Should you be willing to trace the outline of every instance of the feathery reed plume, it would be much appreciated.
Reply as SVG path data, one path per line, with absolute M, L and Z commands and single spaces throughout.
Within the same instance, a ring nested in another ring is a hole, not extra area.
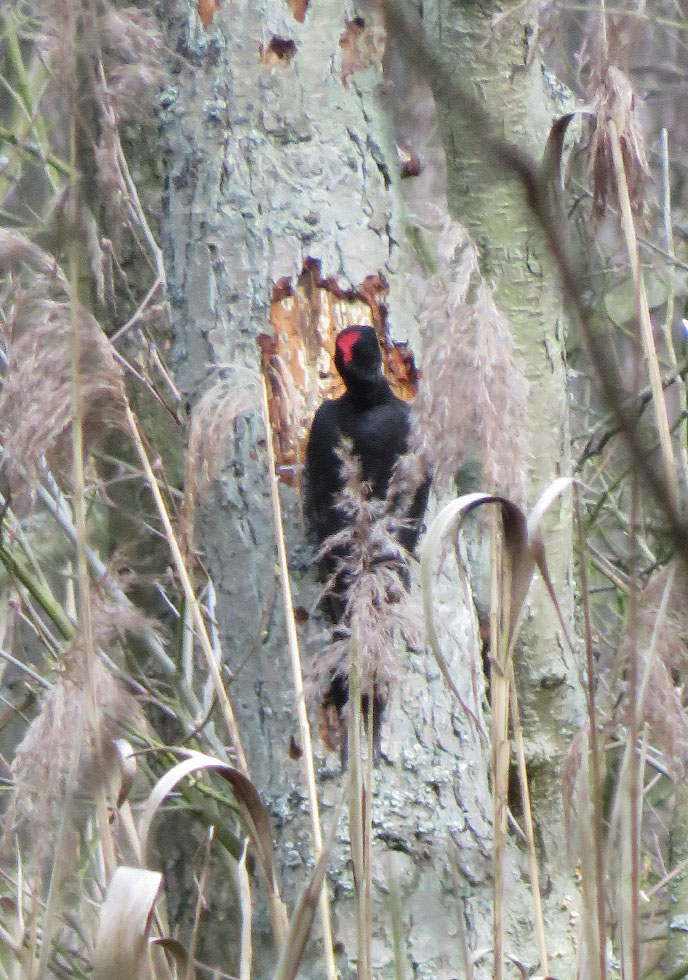
M 344 486 L 338 500 L 338 506 L 346 517 L 346 527 L 324 541 L 320 554 L 335 560 L 335 569 L 327 587 L 336 594 L 346 596 L 343 617 L 331 631 L 331 643 L 315 658 L 310 678 L 324 697 L 334 677 L 349 678 L 351 624 L 354 616 L 358 622 L 360 683 L 362 694 L 371 694 L 374 690 L 384 699 L 398 673 L 395 655 L 395 641 L 401 633 L 412 646 L 419 646 L 421 615 L 408 590 L 412 559 L 396 538 L 401 525 L 388 496 L 385 501 L 373 498 L 370 487 L 362 480 L 360 460 L 354 455 L 351 440 L 343 439 L 337 453 L 341 461 Z
M 99 658 L 95 663 L 95 705 L 98 739 L 93 729 L 88 701 L 89 693 L 82 636 L 78 632 L 63 654 L 60 670 L 36 717 L 29 726 L 12 762 L 13 787 L 5 825 L 5 834 L 17 832 L 28 841 L 39 842 L 44 856 L 54 838 L 61 820 L 76 750 L 78 792 L 92 795 L 96 787 L 106 781 L 117 759 L 113 743 L 129 725 L 144 730 L 145 722 L 136 701 Z M 95 602 L 93 610 L 93 632 L 96 645 L 105 649 L 126 631 L 136 633 L 151 626 L 137 610 L 103 602 Z M 82 745 L 75 744 L 79 731 L 83 732 Z
M 589 178 L 593 188 L 593 209 L 596 217 L 600 219 L 604 215 L 609 194 L 616 196 L 616 183 L 611 144 L 610 125 L 615 125 L 618 133 L 631 203 L 635 212 L 642 217 L 646 207 L 651 180 L 650 170 L 646 153 L 644 136 L 635 105 L 635 96 L 632 85 L 627 75 L 616 66 L 609 64 L 592 73 L 590 86 L 592 101 L 594 106 L 591 123 L 591 130 L 587 149 Z
M 640 712 L 639 729 L 646 728 L 650 741 L 662 750 L 665 768 L 676 779 L 682 778 L 685 770 L 688 747 L 688 721 L 684 707 L 682 679 L 688 667 L 688 613 L 685 606 L 688 577 L 683 566 L 669 566 L 664 568 L 649 581 L 640 598 L 635 627 L 635 650 L 632 645 L 632 634 L 627 628 L 621 635 L 617 657 L 617 668 L 624 677 L 631 656 L 639 657 L 638 675 L 641 681 L 637 707 Z M 620 708 L 623 721 L 628 724 L 627 692 L 624 683 Z
M 256 378 L 245 371 L 230 378 L 221 378 L 207 390 L 195 406 L 192 412 L 187 450 L 185 456 L 185 485 L 182 509 L 182 526 L 186 552 L 193 552 L 195 505 L 205 497 L 220 466 L 226 459 L 231 429 L 238 415 L 250 409 L 256 400 Z
M 143 9 L 100 0 L 46 0 L 41 5 L 41 25 L 34 39 L 42 61 L 51 77 L 49 93 L 52 104 L 47 114 L 71 114 L 85 137 L 82 143 L 93 147 L 93 162 L 100 192 L 98 206 L 104 206 L 110 217 L 110 239 L 115 246 L 121 235 L 121 227 L 140 222 L 140 216 L 125 206 L 132 192 L 118 134 L 120 123 L 127 121 L 148 121 L 153 113 L 155 95 L 163 78 L 162 39 L 155 17 Z
M 115 111 L 119 120 L 145 117 L 151 111 L 155 94 L 163 76 L 162 57 L 163 44 L 158 24 L 153 14 L 132 6 L 119 8 L 114 6 L 105 6 L 97 24 L 100 34 L 100 52 L 104 69 L 102 83 L 106 86 L 110 104 Z
M 3 470 L 14 493 L 31 495 L 37 481 L 37 472 L 43 458 L 56 473 L 71 474 L 72 450 L 70 429 L 72 407 L 71 346 L 71 312 L 66 280 L 55 260 L 16 232 L 0 231 L 0 336 L 3 376 L 0 398 L 0 438 L 2 442 Z M 81 304 L 76 304 L 80 337 L 80 370 L 84 409 L 84 431 L 87 445 L 124 421 L 122 375 L 109 343 L 98 323 Z
M 438 252 L 439 271 L 428 280 L 421 308 L 421 321 L 424 337 L 420 385 L 412 413 L 411 446 L 426 466 L 435 466 L 435 479 L 441 482 L 453 479 L 460 466 L 470 457 L 478 455 L 482 462 L 484 484 L 516 500 L 523 499 L 526 476 L 527 449 L 524 436 L 528 385 L 521 363 L 516 358 L 506 316 L 496 307 L 492 292 L 480 273 L 477 250 L 463 226 L 445 217 L 440 231 Z
M 106 109 L 116 111 L 117 120 L 139 116 L 152 108 L 155 91 L 162 74 L 162 39 L 155 17 L 146 11 L 135 7 L 85 0 L 45 0 L 41 5 L 41 28 L 34 39 L 58 89 L 62 89 L 70 103 L 76 94 L 69 88 L 78 78 L 79 86 L 78 99 L 82 104 L 89 96 L 101 110 Z
M 639 681 L 636 708 L 638 714 L 638 730 L 645 732 L 649 744 L 662 752 L 660 766 L 677 782 L 684 776 L 688 746 L 688 723 L 683 705 L 683 689 L 679 682 L 687 669 L 688 619 L 684 601 L 688 578 L 682 566 L 668 566 L 655 575 L 642 592 L 633 630 L 625 628 L 619 640 L 614 675 L 607 675 L 605 684 L 599 684 L 598 703 L 607 738 L 618 732 L 620 724 L 630 727 L 628 689 L 628 665 L 631 657 L 637 656 Z M 569 841 L 573 850 L 590 846 L 590 841 L 579 839 L 575 828 L 581 824 L 577 818 L 580 808 L 589 806 L 587 773 L 588 733 L 584 728 L 574 740 L 564 767 L 562 788 L 570 823 Z

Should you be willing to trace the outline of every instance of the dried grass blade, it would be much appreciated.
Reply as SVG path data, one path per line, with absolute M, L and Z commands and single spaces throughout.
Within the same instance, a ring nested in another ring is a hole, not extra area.
M 539 872 L 528 782 L 524 740 L 520 719 L 517 694 L 512 669 L 510 681 L 511 715 L 516 750 L 515 753 L 517 762 L 528 853 L 529 872 L 533 904 L 535 930 L 540 962 L 540 972 L 545 976 L 550 975 L 545 933 L 545 925 L 539 879 Z
M 592 769 L 593 802 L 592 825 L 582 841 L 589 841 L 594 855 L 594 872 L 588 870 L 587 874 L 594 873 L 594 891 L 596 914 L 596 946 L 589 945 L 594 938 L 588 935 L 589 955 L 597 960 L 593 967 L 593 980 L 607 980 L 606 948 L 606 887 L 604 869 L 602 815 L 602 785 L 600 759 L 600 747 L 597 730 L 596 684 L 589 588 L 588 584 L 584 535 L 580 504 L 580 485 L 574 483 L 574 509 L 578 535 L 580 587 L 582 598 L 585 633 L 586 661 L 586 698 L 588 714 L 588 733 L 583 749 L 585 754 L 583 768 L 587 774 L 587 740 L 589 740 Z M 581 829 L 582 834 L 590 822 L 589 814 Z M 586 801 L 588 796 L 588 781 L 583 786 Z M 583 879 L 584 896 L 586 887 L 590 892 L 590 885 Z M 591 914 L 584 906 L 584 916 Z
M 166 965 L 169 958 L 172 962 L 175 970 L 171 970 L 167 965 L 167 973 L 172 975 L 175 980 L 181 973 L 185 973 L 189 964 L 189 955 L 187 950 L 181 941 L 168 937 L 155 937 L 150 942 L 151 950 L 156 966 L 163 961 Z M 158 950 L 162 950 L 167 954 L 169 954 L 167 958 L 155 956 Z M 161 972 L 160 968 L 155 972 Z
M 149 980 L 150 968 L 148 939 L 154 906 L 162 883 L 162 874 L 147 869 L 119 867 L 112 878 L 102 907 L 93 961 L 93 980 Z
M 575 651 L 556 596 L 547 564 L 541 529 L 542 521 L 555 501 L 568 489 L 574 486 L 575 479 L 571 477 L 559 477 L 553 481 L 542 493 L 532 508 L 527 521 L 527 533 L 529 550 L 544 582 L 558 617 L 559 622 L 570 650 L 575 656 Z
M 311 735 L 306 705 L 301 657 L 295 619 L 277 478 L 271 426 L 270 422 L 266 381 L 262 378 L 262 411 L 268 458 L 268 468 L 275 530 L 287 630 L 287 634 L 302 752 L 302 762 L 309 801 L 314 857 L 317 862 L 322 851 L 322 833 L 316 784 Z M 336 980 L 337 972 L 334 959 L 329 901 L 327 889 L 323 888 L 320 897 L 320 916 L 323 935 L 323 952 L 328 980 Z
M 202 862 L 200 874 L 194 875 L 197 889 L 197 899 L 186 967 L 184 971 L 184 980 L 195 980 L 194 961 L 198 943 L 202 911 L 207 904 L 206 892 L 209 874 L 211 849 L 214 837 L 214 828 L 209 826 L 202 850 Z
M 677 506 L 679 497 L 677 474 L 667 410 L 663 392 L 661 373 L 654 340 L 647 296 L 639 261 L 638 245 L 633 218 L 629 191 L 618 129 L 614 121 L 610 120 L 608 126 L 622 225 L 634 282 L 637 314 L 643 348 L 648 369 L 653 405 L 666 481 L 673 505 Z
M 180 750 L 186 757 L 161 777 L 151 791 L 140 818 L 138 830 L 144 864 L 147 859 L 148 840 L 152 823 L 163 801 L 182 779 L 195 772 L 206 769 L 217 770 L 230 784 L 237 800 L 249 817 L 247 829 L 257 853 L 260 865 L 272 890 L 275 884 L 272 837 L 269 814 L 253 785 L 244 775 L 224 762 L 208 755 L 188 749 Z
M 504 965 L 503 948 L 503 863 L 506 838 L 509 756 L 508 726 L 510 705 L 516 739 L 529 852 L 530 871 L 539 954 L 544 972 L 548 970 L 544 923 L 522 735 L 520 731 L 516 693 L 513 687 L 512 660 L 527 593 L 537 564 L 556 610 L 562 629 L 571 649 L 572 645 L 549 574 L 541 530 L 542 520 L 553 504 L 574 481 L 570 478 L 557 478 L 539 496 L 527 520 L 521 508 L 506 498 L 488 493 L 476 493 L 463 496 L 445 506 L 431 526 L 421 550 L 421 577 L 424 611 L 428 641 L 448 685 L 465 709 L 442 654 L 434 620 L 433 597 L 433 566 L 446 537 L 459 531 L 467 515 L 479 506 L 496 503 L 500 505 L 504 546 L 497 537 L 495 522 L 492 537 L 492 604 L 491 617 L 492 681 L 492 739 L 494 850 L 495 875 L 494 918 L 495 947 L 494 964 L 495 977 L 501 977 Z
M 600 930 L 598 891 L 598 879 L 596 863 L 597 849 L 602 843 L 595 840 L 597 829 L 593 822 L 592 803 L 589 792 L 590 783 L 588 734 L 583 732 L 580 756 L 581 761 L 576 776 L 577 799 L 576 814 L 576 822 L 581 864 L 581 879 L 582 901 L 581 905 L 582 929 L 587 965 L 593 980 L 602 980 L 602 970 L 606 961 L 606 956 L 600 945 L 604 937 Z
M 246 839 L 242 855 L 236 867 L 241 914 L 240 959 L 239 976 L 238 980 L 251 980 L 252 970 L 252 910 L 250 881 L 246 866 L 248 839 Z
M 513 637 L 519 613 L 528 590 L 534 568 L 534 559 L 528 547 L 526 518 L 521 508 L 505 497 L 486 493 L 472 493 L 460 497 L 446 505 L 437 516 L 431 525 L 421 549 L 421 580 L 424 616 L 428 641 L 446 682 L 467 713 L 475 720 L 475 716 L 465 705 L 450 675 L 447 663 L 442 653 L 435 624 L 433 597 L 433 567 L 440 553 L 443 542 L 449 533 L 457 534 L 469 513 L 485 504 L 500 504 L 505 544 L 511 566 L 509 637 Z
M 125 406 L 127 421 L 152 494 L 162 522 L 176 569 L 182 584 L 186 600 L 192 611 L 194 623 L 207 665 L 237 759 L 239 767 L 248 777 L 248 767 L 234 713 L 222 680 L 198 601 L 194 590 L 164 501 L 144 445 L 135 416 L 127 402 Z
M 168 794 L 185 776 L 203 769 L 217 770 L 230 784 L 234 795 L 240 806 L 242 820 L 257 854 L 258 862 L 267 883 L 269 906 L 276 945 L 280 949 L 286 935 L 287 923 L 286 912 L 280 896 L 274 866 L 272 828 L 269 814 L 252 782 L 242 773 L 216 758 L 191 750 L 179 750 L 187 757 L 166 773 L 158 782 L 151 792 L 139 822 L 139 836 L 143 858 L 145 863 L 148 839 L 152 822 L 160 806 Z
M 357 922 L 357 973 L 359 980 L 367 980 L 370 974 L 367 921 L 365 842 L 364 809 L 364 787 L 361 738 L 361 695 L 359 665 L 359 636 L 358 621 L 354 619 L 351 629 L 351 661 L 349 675 L 349 703 L 348 756 L 351 776 L 349 798 L 349 821 Z
M 490 574 L 491 578 L 490 605 L 490 638 L 491 744 L 491 755 L 493 779 L 492 801 L 493 815 L 493 871 L 494 875 L 493 898 L 493 979 L 502 980 L 505 964 L 505 855 L 506 851 L 510 746 L 508 735 L 509 695 L 512 673 L 507 667 L 510 651 L 505 624 L 509 622 L 508 597 L 511 591 L 510 572 L 511 564 L 503 552 L 503 541 L 498 533 L 497 516 L 493 511 L 491 526 Z

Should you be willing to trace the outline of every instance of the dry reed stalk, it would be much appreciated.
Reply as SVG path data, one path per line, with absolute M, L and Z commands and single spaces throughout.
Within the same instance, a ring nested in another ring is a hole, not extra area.
M 630 561 L 631 571 L 629 613 L 629 634 L 631 654 L 629 676 L 629 694 L 630 736 L 625 758 L 628 776 L 624 794 L 624 802 L 627 795 L 628 805 L 622 806 L 621 814 L 622 864 L 622 879 L 621 890 L 622 898 L 621 921 L 626 927 L 623 931 L 625 942 L 622 946 L 622 957 L 625 961 L 625 976 L 632 980 L 640 980 L 639 889 L 640 837 L 640 819 L 642 803 L 642 768 L 639 764 L 637 750 L 640 722 L 638 711 L 639 684 L 638 679 L 638 607 L 639 593 L 638 570 L 638 523 L 640 503 L 638 474 L 634 469 L 631 482 L 630 527 Z M 624 818 L 628 819 L 624 829 Z M 625 873 L 630 867 L 630 875 Z M 623 853 L 625 844 L 627 853 Z
M 366 932 L 365 937 L 368 967 L 372 978 L 372 942 L 373 920 L 372 895 L 372 816 L 373 794 L 373 759 L 374 743 L 373 739 L 374 725 L 374 698 L 370 698 L 367 731 L 367 754 L 366 758 L 363 818 L 364 846 L 364 870 L 365 908 L 366 916 L 365 920 Z
M 361 744 L 361 692 L 359 659 L 360 641 L 358 622 L 355 618 L 351 625 L 351 660 L 349 674 L 349 694 L 348 759 L 351 775 L 349 798 L 349 812 L 350 836 L 356 905 L 357 937 L 357 980 L 371 980 L 370 951 L 367 940 L 369 911 L 367 907 L 366 880 L 364 801 L 364 786 Z
M 233 709 L 220 675 L 201 609 L 190 579 L 168 512 L 141 436 L 136 419 L 127 401 L 125 405 L 126 415 L 134 442 L 150 489 L 153 496 L 178 575 L 181 581 L 186 600 L 192 611 L 193 621 L 206 662 L 237 760 L 238 767 L 244 775 L 249 776 L 247 763 Z
M 240 953 L 239 980 L 251 980 L 252 972 L 252 906 L 250 882 L 246 866 L 246 859 L 249 839 L 246 838 L 242 855 L 237 865 L 236 871 L 241 914 Z
M 602 785 L 600 767 L 595 684 L 595 670 L 585 547 L 580 502 L 580 487 L 574 483 L 574 511 L 578 537 L 580 587 L 584 618 L 586 661 L 586 702 L 588 713 L 588 735 L 592 764 L 593 796 L 592 800 L 593 816 L 592 839 L 595 859 L 594 870 L 597 934 L 597 960 L 598 980 L 606 980 L 607 972 L 606 943 L 605 887 L 603 843 L 602 806 Z M 594 955 L 591 947 L 589 955 Z
M 639 263 L 639 252 L 622 150 L 616 123 L 611 119 L 608 124 L 612 155 L 623 231 L 635 288 L 636 308 L 642 344 L 649 375 L 655 419 L 657 427 L 666 482 L 674 507 L 678 506 L 679 499 L 677 474 L 666 404 L 664 397 L 661 374 L 654 339 L 645 286 Z
M 210 869 L 210 858 L 212 845 L 214 838 L 214 826 L 208 828 L 206 837 L 202 845 L 202 861 L 200 874 L 194 874 L 197 890 L 197 898 L 191 936 L 188 946 L 187 955 L 187 961 L 184 980 L 194 980 L 195 976 L 194 963 L 197 949 L 201 918 L 204 907 L 208 904 L 206 893 Z
M 75 515 L 77 563 L 79 592 L 79 618 L 83 640 L 83 652 L 87 681 L 90 724 L 93 736 L 96 761 L 100 760 L 104 751 L 99 714 L 96 679 L 96 656 L 93 632 L 89 571 L 86 554 L 87 544 L 83 425 L 83 399 L 81 383 L 81 353 L 80 320 L 77 307 L 79 266 L 75 246 L 71 246 L 69 256 L 71 343 L 72 415 L 71 425 L 73 456 L 74 505 Z M 111 825 L 109 821 L 104 785 L 99 781 L 95 787 L 96 814 L 107 885 L 113 876 L 117 863 Z M 74 157 L 76 135 L 74 130 L 72 134 Z
M 544 916 L 539 881 L 539 869 L 537 857 L 526 763 L 524 738 L 520 720 L 517 694 L 513 672 L 513 664 L 510 664 L 510 679 L 511 719 L 516 749 L 515 753 L 517 762 L 528 853 L 529 872 L 534 912 L 536 938 L 540 962 L 540 970 L 544 976 L 549 976 L 549 963 L 546 944 Z
M 268 461 L 268 474 L 273 510 L 273 516 L 287 632 L 292 677 L 295 693 L 297 714 L 301 741 L 303 774 L 306 783 L 313 841 L 313 852 L 316 864 L 322 854 L 323 844 L 310 729 L 305 698 L 302 665 L 294 612 L 276 469 L 265 378 L 262 378 L 262 413 L 265 430 Z M 323 935 L 324 955 L 328 980 L 336 980 L 337 972 L 334 957 L 329 901 L 326 886 L 322 887 L 319 899 L 320 916 Z
M 61 889 L 64 879 L 68 850 L 70 846 L 71 813 L 78 781 L 79 761 L 85 735 L 85 716 L 93 706 L 88 704 L 91 695 L 84 692 L 78 715 L 78 722 L 72 747 L 72 758 L 67 783 L 62 812 L 52 859 L 49 889 L 42 924 L 41 942 L 36 974 L 36 980 L 47 980 L 48 962 L 52 940 L 57 927 L 57 919 L 59 906 L 62 900 Z M 30 978 L 33 980 L 33 970 Z M 86 709 L 83 701 L 87 702 Z
M 493 949 L 493 980 L 503 980 L 505 961 L 504 939 L 505 921 L 504 911 L 505 901 L 505 857 L 507 822 L 509 750 L 508 731 L 508 694 L 510 671 L 507 670 L 509 613 L 504 609 L 503 602 L 507 594 L 504 590 L 507 575 L 496 512 L 491 517 L 491 567 L 490 650 L 494 652 L 491 657 L 491 747 L 493 782 L 493 862 L 494 884 L 493 915 L 494 934 Z

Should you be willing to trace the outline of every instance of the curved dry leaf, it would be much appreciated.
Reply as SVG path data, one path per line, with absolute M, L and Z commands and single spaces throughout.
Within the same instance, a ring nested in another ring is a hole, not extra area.
M 463 495 L 445 506 L 432 523 L 421 549 L 421 580 L 423 591 L 423 602 L 427 632 L 432 646 L 438 646 L 434 620 L 432 596 L 432 566 L 448 533 L 458 533 L 469 512 L 485 504 L 497 504 L 501 506 L 505 545 L 512 569 L 511 620 L 512 630 L 532 577 L 533 559 L 529 552 L 525 516 L 521 508 L 505 497 L 486 493 L 473 493 Z
M 147 869 L 124 867 L 118 867 L 109 886 L 102 906 L 93 960 L 93 980 L 148 980 L 150 972 L 148 937 L 153 909 L 162 881 L 162 874 Z
M 195 980 L 196 974 L 193 962 L 190 962 L 188 952 L 185 946 L 179 940 L 168 937 L 161 937 L 151 940 L 151 946 L 155 948 L 159 948 L 170 954 L 177 967 L 177 975 L 186 979 L 184 980 Z
M 479 492 L 463 495 L 445 506 L 433 521 L 422 545 L 420 558 L 423 607 L 428 641 L 446 682 L 467 713 L 474 718 L 459 695 L 441 650 L 435 624 L 433 594 L 433 566 L 440 553 L 443 542 L 449 533 L 457 534 L 469 513 L 478 507 L 488 504 L 500 504 L 505 548 L 511 571 L 510 619 L 508 647 L 512 651 L 517 636 L 524 602 L 530 586 L 536 564 L 542 576 L 558 615 L 566 640 L 571 648 L 571 643 L 552 584 L 547 565 L 541 530 L 542 520 L 552 505 L 574 482 L 573 478 L 562 477 L 554 480 L 540 495 L 527 519 L 521 508 L 510 500 L 502 496 Z
M 235 798 L 239 804 L 242 818 L 269 886 L 272 891 L 275 885 L 272 830 L 269 814 L 252 782 L 240 772 L 215 757 L 191 750 L 178 750 L 186 757 L 166 773 L 152 789 L 139 822 L 139 835 L 144 863 L 151 824 L 162 802 L 182 779 L 194 772 L 205 769 L 217 770 L 230 784 Z
M 571 488 L 576 481 L 574 477 L 559 477 L 554 480 L 541 494 L 531 509 L 527 522 L 527 534 L 533 548 L 536 542 L 542 540 L 540 527 L 543 519 L 552 505 L 565 490 Z M 536 552 L 535 559 L 539 566 L 538 554 Z M 544 559 L 544 546 L 541 553 Z
M 542 520 L 552 505 L 562 494 L 566 490 L 572 487 L 576 480 L 572 477 L 559 477 L 553 481 L 542 493 L 532 508 L 527 520 L 527 533 L 530 551 L 545 584 L 556 612 L 568 646 L 573 652 L 573 645 L 568 633 L 552 583 L 547 564 L 541 529 Z
M 272 890 L 274 885 L 273 837 L 269 812 L 263 803 L 253 783 L 237 769 L 227 766 L 220 772 L 230 784 L 237 802 L 241 805 L 244 823 L 257 853 L 266 878 Z
M 554 120 L 552 124 L 540 165 L 539 176 L 541 192 L 547 195 L 551 220 L 557 221 L 559 227 L 566 235 L 569 223 L 563 187 L 562 170 L 562 160 L 564 141 L 569 125 L 576 115 L 590 115 L 594 112 L 592 106 L 584 105 Z

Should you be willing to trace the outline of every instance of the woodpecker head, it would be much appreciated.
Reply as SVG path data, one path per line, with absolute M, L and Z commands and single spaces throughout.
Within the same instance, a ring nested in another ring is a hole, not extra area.
M 382 378 L 382 356 L 375 329 L 366 325 L 356 325 L 347 328 L 339 333 L 336 340 L 335 364 L 348 390 L 372 385 Z

